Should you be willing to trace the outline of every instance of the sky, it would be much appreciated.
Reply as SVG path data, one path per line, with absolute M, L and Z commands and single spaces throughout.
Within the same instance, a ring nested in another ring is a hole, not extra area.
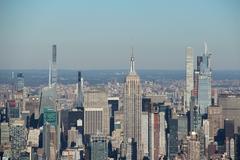
M 208 45 L 208 49 L 213 52 L 212 59 L 212 68 L 218 70 L 240 70 L 240 0 L 202 0 L 198 1 L 194 0 L 154 0 L 150 1 L 144 0 L 122 0 L 118 1 L 110 0 L 94 0 L 90 1 L 72 0 L 6 0 L 0 0 L 0 69 L 47 69 L 49 61 L 51 58 L 51 45 L 57 44 L 57 62 L 58 68 L 63 69 L 128 69 L 131 52 L 133 46 L 137 69 L 158 69 L 181 70 L 185 69 L 185 48 L 189 46 L 193 47 L 195 57 L 202 54 L 204 50 L 204 40 Z

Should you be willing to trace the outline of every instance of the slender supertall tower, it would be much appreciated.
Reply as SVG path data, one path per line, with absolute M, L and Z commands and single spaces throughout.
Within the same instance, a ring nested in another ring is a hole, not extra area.
M 193 89 L 193 51 L 192 47 L 187 47 L 186 50 L 186 82 L 185 86 L 186 84 L 185 97 L 185 111 L 189 110 L 190 108 L 191 93 Z
M 78 75 L 77 88 L 77 108 L 79 108 L 83 107 L 83 80 L 82 76 L 81 71 L 78 71 Z
M 15 83 L 15 79 L 14 72 L 12 72 L 11 75 L 11 86 L 12 84 L 11 88 L 12 86 L 11 91 L 11 99 L 14 99 Z
M 141 86 L 140 79 L 135 70 L 135 63 L 133 53 L 133 48 L 132 50 L 132 55 L 130 61 L 130 71 L 127 77 L 126 78 L 124 86 L 124 121 L 125 119 L 124 126 L 124 141 L 127 143 L 129 139 L 132 139 L 134 143 L 135 143 L 137 148 L 136 147 L 137 152 L 135 154 L 137 155 L 137 159 L 142 159 L 142 153 L 141 132 L 141 123 L 142 103 L 142 91 Z
M 54 44 L 52 47 L 52 67 L 51 78 L 51 82 L 52 80 L 51 84 L 56 84 L 57 82 L 57 46 Z
M 52 69 L 51 62 L 49 60 L 49 88 L 51 88 L 52 82 L 52 71 L 51 73 Z

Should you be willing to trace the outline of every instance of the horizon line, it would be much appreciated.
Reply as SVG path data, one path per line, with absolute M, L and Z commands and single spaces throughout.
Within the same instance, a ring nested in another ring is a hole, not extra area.
M 100 70 L 105 71 L 117 71 L 121 70 L 122 71 L 127 71 L 125 70 L 129 71 L 129 69 L 122 69 L 124 68 L 118 69 L 65 69 L 61 68 L 56 70 L 65 71 L 63 70 L 68 71 L 102 71 Z M 135 70 L 145 71 L 144 70 L 148 71 L 152 71 L 156 70 L 161 71 L 185 71 L 185 69 L 145 69 L 142 68 L 138 69 Z M 15 71 L 23 70 L 27 71 L 32 70 L 39 70 L 37 71 L 44 70 L 50 70 L 47 68 L 40 69 L 36 68 L 37 69 L 0 69 L 0 71 L 6 71 L 17 70 Z M 212 72 L 217 71 L 240 71 L 240 69 L 216 69 L 212 70 Z

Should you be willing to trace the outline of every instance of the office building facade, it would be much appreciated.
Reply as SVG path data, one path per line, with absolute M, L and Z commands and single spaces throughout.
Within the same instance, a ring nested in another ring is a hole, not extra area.
M 216 136 L 219 129 L 223 128 L 223 121 L 222 108 L 219 106 L 212 106 L 208 107 L 208 115 L 209 127 L 210 125 L 209 130 L 209 139 L 210 141 L 214 141 L 214 137 Z
M 220 94 L 218 98 L 218 103 L 221 108 L 222 106 L 222 110 L 223 120 L 226 119 L 233 120 L 235 125 L 234 132 L 237 133 L 238 129 L 238 127 L 240 127 L 240 95 L 238 94 Z
M 143 155 L 142 154 L 142 145 L 141 140 L 142 142 L 141 133 L 141 127 L 142 103 L 142 91 L 141 86 L 140 79 L 135 70 L 135 64 L 134 57 L 132 54 L 130 62 L 130 71 L 128 75 L 125 80 L 124 87 L 124 115 L 124 122 L 125 126 L 124 127 L 124 140 L 127 142 L 129 138 L 136 142 L 137 146 L 137 159 L 141 159 Z
M 109 135 L 110 131 L 110 127 L 109 118 L 110 120 L 109 114 L 110 116 L 109 110 L 107 97 L 107 93 L 105 89 L 106 88 L 98 88 L 94 87 L 96 88 L 91 88 L 85 92 L 84 97 L 84 134 L 91 135 L 95 135 L 99 133 L 106 135 L 106 136 Z

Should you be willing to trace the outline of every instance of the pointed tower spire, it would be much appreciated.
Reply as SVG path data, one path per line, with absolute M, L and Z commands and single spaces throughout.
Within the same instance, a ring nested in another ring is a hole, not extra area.
M 133 46 L 131 49 L 131 53 L 130 66 L 130 74 L 135 74 L 136 73 L 135 70 L 135 59 L 133 53 Z

